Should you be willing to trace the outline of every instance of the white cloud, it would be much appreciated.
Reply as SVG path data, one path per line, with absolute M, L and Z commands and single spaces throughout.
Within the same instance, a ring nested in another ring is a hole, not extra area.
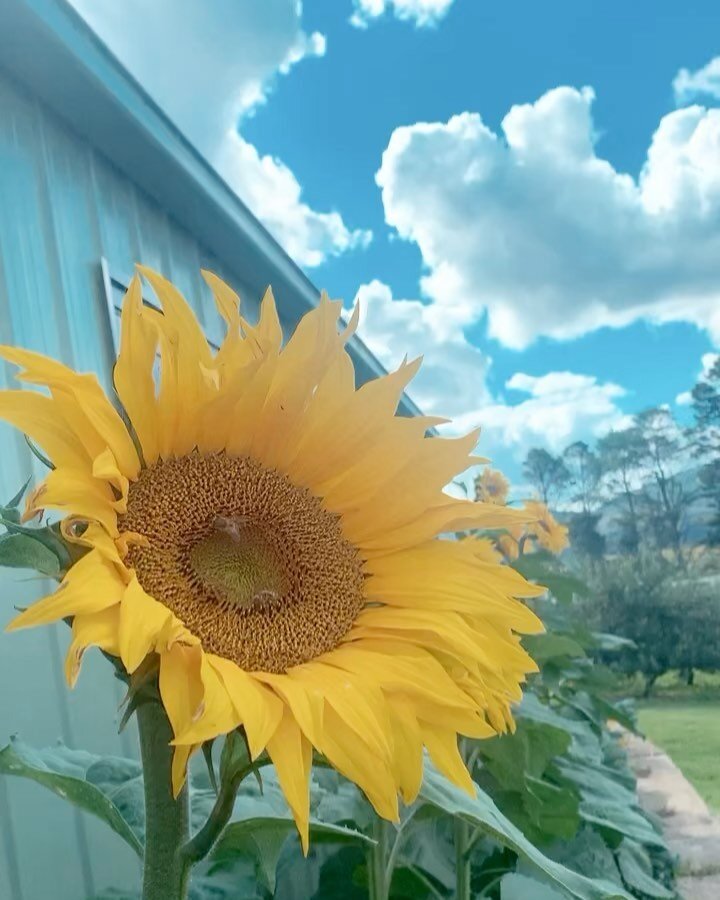
M 621 412 L 616 401 L 625 395 L 625 390 L 615 383 L 601 383 L 593 376 L 563 371 L 534 376 L 518 372 L 505 383 L 506 390 L 523 393 L 524 399 L 515 404 L 495 403 L 480 411 L 480 421 L 485 431 L 495 444 L 520 448 L 525 452 L 531 446 L 544 446 L 554 452 L 559 452 L 574 440 L 599 436 L 614 428 L 622 428 L 629 423 L 629 418 Z
M 628 422 L 616 403 L 626 392 L 614 383 L 599 383 L 595 377 L 567 372 L 551 372 L 538 377 L 518 372 L 506 382 L 505 388 L 512 396 L 492 397 L 485 381 L 492 360 L 466 339 L 462 327 L 443 304 L 393 298 L 390 288 L 381 282 L 374 281 L 361 287 L 358 296 L 361 307 L 360 336 L 387 368 L 395 367 L 406 353 L 410 357 L 423 354 L 423 365 L 408 391 L 424 412 L 453 418 L 447 430 L 460 434 L 478 426 L 482 428 L 480 452 L 491 456 L 501 468 L 508 453 L 521 460 L 529 447 L 541 445 L 557 453 L 573 440 L 597 436 Z
M 720 98 L 720 57 L 715 57 L 704 66 L 694 71 L 683 68 L 679 70 L 673 81 L 673 87 L 676 101 L 680 106 L 700 96 L 708 96 Z
M 359 333 L 365 343 L 387 369 L 395 368 L 406 354 L 410 359 L 423 355 L 423 364 L 411 387 L 412 397 L 426 414 L 457 417 L 489 402 L 490 398 L 485 382 L 487 368 L 490 363 L 488 357 L 466 339 L 462 330 L 438 304 L 424 304 L 418 300 L 393 299 L 391 289 L 382 282 L 375 280 L 360 287 L 357 297 L 361 308 L 361 321 Z
M 369 232 L 349 229 L 337 212 L 318 212 L 303 201 L 301 187 L 295 175 L 280 160 L 261 154 L 238 133 L 238 123 L 265 102 L 278 76 L 287 74 L 300 60 L 325 55 L 325 37 L 319 33 L 307 34 L 301 27 L 302 5 L 296 0 L 265 0 L 261 3 L 241 3 L 236 0 L 218 0 L 210 6 L 198 0 L 124 0 L 71 0 L 84 17 L 170 117 L 299 263 L 310 266 L 319 264 L 323 259 L 369 241 Z
M 593 90 L 562 87 L 548 92 L 535 102 L 512 107 L 502 122 L 501 135 L 488 128 L 477 113 L 465 112 L 444 123 L 419 123 L 394 130 L 375 179 L 382 190 L 386 221 L 405 239 L 417 243 L 428 271 L 421 281 L 421 293 L 445 308 L 452 306 L 456 318 L 467 326 L 487 316 L 488 333 L 510 347 L 522 349 L 542 334 L 567 340 L 606 325 L 619 327 L 641 318 L 656 322 L 693 321 L 720 341 L 720 111 L 694 106 L 669 113 L 660 121 L 638 179 L 619 172 L 595 152 L 596 132 L 591 113 Z
M 402 21 L 412 21 L 416 27 L 427 27 L 435 25 L 447 14 L 454 0 L 354 0 L 354 11 L 349 22 L 357 27 L 365 28 L 373 21 L 382 16 L 386 11 L 390 12 L 398 19 Z

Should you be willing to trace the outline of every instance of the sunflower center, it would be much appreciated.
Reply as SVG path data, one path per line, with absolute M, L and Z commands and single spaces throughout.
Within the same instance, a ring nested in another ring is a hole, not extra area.
M 119 520 L 119 529 L 138 532 L 147 538 L 148 546 L 132 545 L 126 563 L 135 569 L 140 584 L 151 596 L 171 609 L 202 642 L 206 650 L 232 660 L 246 670 L 283 672 L 334 648 L 348 632 L 364 603 L 362 561 L 342 533 L 339 518 L 325 509 L 319 499 L 278 472 L 251 459 L 196 453 L 162 461 L 142 470 L 137 481 L 130 484 L 127 513 Z
M 228 605 L 243 609 L 250 609 L 257 606 L 278 601 L 287 593 L 290 587 L 280 555 L 261 528 L 245 519 L 235 519 L 217 516 L 212 532 L 192 546 L 189 553 L 191 565 L 203 585 Z

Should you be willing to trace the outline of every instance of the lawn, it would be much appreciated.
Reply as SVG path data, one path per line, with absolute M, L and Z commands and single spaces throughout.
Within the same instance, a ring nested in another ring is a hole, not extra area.
M 702 687 L 697 698 L 687 693 L 683 696 L 661 696 L 645 701 L 638 701 L 638 720 L 640 729 L 652 741 L 667 752 L 713 810 L 720 812 L 720 696 L 703 695 Z

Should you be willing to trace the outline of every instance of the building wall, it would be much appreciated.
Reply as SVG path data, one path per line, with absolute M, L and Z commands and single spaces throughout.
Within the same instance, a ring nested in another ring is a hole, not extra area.
M 125 281 L 139 260 L 169 276 L 183 291 L 213 340 L 221 336 L 220 320 L 198 270 L 206 266 L 228 280 L 243 297 L 244 312 L 251 319 L 257 311 L 256 299 L 243 292 L 242 279 L 233 274 L 111 164 L 71 132 L 53 113 L 0 71 L 0 341 L 47 353 L 82 371 L 95 371 L 107 387 L 113 354 L 113 340 L 100 263 L 105 257 L 111 274 Z M 89 897 L 109 886 L 126 887 L 136 884 L 139 868 L 131 851 L 100 822 L 74 813 L 67 804 L 35 785 L 0 776 L 0 898 L 11 900 L 76 900 Z M 123 691 L 98 653 L 88 652 L 77 687 L 70 693 L 63 680 L 62 661 L 67 643 L 67 628 L 63 625 L 0 635 L 0 746 L 13 734 L 39 747 L 61 741 L 97 753 L 134 754 L 136 737 L 132 729 L 117 735 L 118 705 Z M 42 474 L 20 435 L 0 422 L 0 502 L 9 499 L 30 474 Z M 23 606 L 54 587 L 22 573 L 3 573 L 0 585 L 0 629 L 12 618 L 15 606 Z M 0 387 L 13 386 L 12 368 L 0 362 Z

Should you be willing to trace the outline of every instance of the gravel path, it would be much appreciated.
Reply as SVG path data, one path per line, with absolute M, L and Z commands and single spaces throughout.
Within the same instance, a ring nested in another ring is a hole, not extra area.
M 664 752 L 648 741 L 629 734 L 624 737 L 629 754 L 629 760 L 637 778 L 638 794 L 643 808 L 659 816 L 663 824 L 664 835 L 671 852 L 678 858 L 678 889 L 683 900 L 720 900 L 720 818 L 712 814 L 703 800 L 680 770 Z

